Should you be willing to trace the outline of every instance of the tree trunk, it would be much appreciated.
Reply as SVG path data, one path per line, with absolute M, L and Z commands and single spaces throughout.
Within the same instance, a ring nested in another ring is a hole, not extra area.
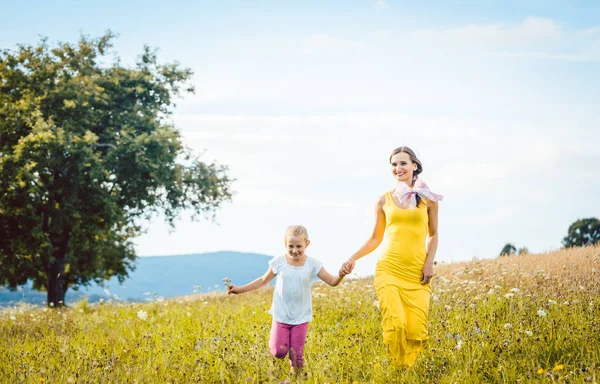
M 64 293 L 62 280 L 63 280 L 62 276 L 64 272 L 64 258 L 59 258 L 53 257 L 50 263 L 48 275 L 47 298 L 47 302 L 48 306 L 56 308 L 64 306 Z
M 47 276 L 48 280 L 47 293 L 47 302 L 48 306 L 56 308 L 64 306 L 64 298 L 66 290 L 65 287 L 66 283 L 64 269 L 69 235 L 64 235 L 60 237 L 62 241 L 58 243 L 53 243 L 53 253 L 50 259 L 49 267 Z

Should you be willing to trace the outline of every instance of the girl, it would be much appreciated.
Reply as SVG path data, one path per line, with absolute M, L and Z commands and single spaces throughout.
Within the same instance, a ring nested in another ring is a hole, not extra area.
M 312 301 L 311 290 L 312 282 L 315 276 L 331 286 L 339 285 L 345 274 L 341 273 L 337 276 L 333 276 L 322 267 L 322 263 L 306 255 L 305 250 L 310 243 L 307 231 L 303 226 L 296 225 L 288 227 L 285 233 L 284 241 L 287 251 L 285 255 L 273 258 L 269 262 L 269 267 L 264 275 L 248 284 L 242 286 L 228 285 L 228 294 L 239 294 L 249 292 L 265 286 L 277 275 L 277 279 L 270 312 L 273 318 L 269 344 L 270 351 L 273 356 L 281 359 L 289 354 L 292 373 L 299 374 L 304 364 L 303 353 L 309 323 L 312 319 Z
M 385 234 L 387 243 L 377 264 L 374 281 L 382 315 L 383 340 L 394 363 L 400 366 L 413 366 L 428 337 L 428 315 L 431 289 L 429 283 L 433 276 L 434 259 L 438 244 L 438 203 L 443 197 L 430 191 L 426 184 L 418 177 L 423 171 L 423 165 L 410 148 L 404 146 L 395 149 L 390 156 L 391 171 L 397 183 L 395 189 L 382 195 L 376 203 L 375 212 L 376 219 L 372 235 L 362 247 L 356 251 L 342 267 L 340 273 L 347 274 L 351 272 L 357 260 L 370 253 L 380 245 Z

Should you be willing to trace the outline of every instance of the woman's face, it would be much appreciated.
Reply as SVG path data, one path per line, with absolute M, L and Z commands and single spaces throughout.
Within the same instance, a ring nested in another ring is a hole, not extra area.
M 392 173 L 397 181 L 401 181 L 405 183 L 411 187 L 412 183 L 413 172 L 417 170 L 417 164 L 412 162 L 409 155 L 404 152 L 393 155 L 390 162 Z

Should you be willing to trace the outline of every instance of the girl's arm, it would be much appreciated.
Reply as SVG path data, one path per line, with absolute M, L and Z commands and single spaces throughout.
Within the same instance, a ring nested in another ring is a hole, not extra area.
M 375 224 L 370 238 L 363 244 L 361 248 L 357 251 L 345 262 L 340 270 L 340 275 L 345 275 L 351 273 L 354 268 L 355 262 L 359 259 L 375 250 L 382 242 L 384 235 L 386 223 L 385 212 L 382 210 L 386 199 L 384 194 L 378 200 L 375 206 Z
M 438 202 L 428 201 L 428 215 L 429 219 L 428 228 L 429 236 L 427 242 L 427 255 L 421 278 L 421 284 L 427 284 L 433 276 L 433 272 L 434 258 L 437 251 L 438 243 L 439 239 L 438 234 L 438 211 L 439 207 Z
M 275 276 L 275 274 L 270 266 L 267 271 L 264 275 L 245 285 L 241 286 L 229 285 L 228 288 L 228 294 L 239 294 L 249 292 L 263 287 L 269 284 Z
M 337 275 L 339 276 L 335 276 L 331 275 L 328 271 L 326 271 L 324 267 L 322 267 L 317 275 L 320 279 L 326 283 L 331 286 L 336 286 L 340 284 L 343 279 L 343 276 Z

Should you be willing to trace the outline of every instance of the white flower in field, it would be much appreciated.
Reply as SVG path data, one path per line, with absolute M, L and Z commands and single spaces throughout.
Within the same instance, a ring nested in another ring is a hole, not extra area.
M 191 315 L 191 313 L 190 312 L 186 312 L 186 314 L 189 318 Z
M 141 310 L 137 312 L 137 317 L 142 320 L 147 320 L 148 316 L 147 312 Z
M 15 321 L 16 319 L 16 317 L 14 316 L 10 316 L 10 320 Z
M 557 303 L 557 301 L 550 299 L 548 300 L 549 304 L 554 305 L 558 304 Z
M 533 336 L 533 332 L 528 330 L 526 330 L 525 333 L 529 336 Z
M 453 308 L 449 305 L 445 305 L 445 309 L 447 310 L 451 310 Z
M 499 289 L 503 288 L 501 286 L 497 285 L 495 285 L 494 288 L 495 289 L 499 290 Z
M 515 293 L 519 293 L 520 291 L 520 289 L 515 287 L 516 288 L 512 288 L 510 291 L 510 292 Z
M 508 330 L 508 329 L 512 329 L 513 327 L 511 323 L 505 323 L 503 327 Z
M 505 293 L 505 298 L 509 299 L 510 298 L 514 297 L 514 294 L 512 293 L 507 293 L 506 295 Z
M 374 300 L 373 305 L 378 309 L 380 309 L 380 304 L 378 300 Z
M 547 312 L 542 309 L 538 309 L 537 314 L 539 317 L 543 317 L 547 316 Z
M 460 339 L 457 343 L 457 345 L 455 347 L 456 350 L 460 350 L 462 347 L 463 341 L 461 340 Z
M 563 305 L 569 306 L 570 304 L 570 302 L 569 301 L 565 301 L 564 303 L 563 301 Z
M 495 292 L 494 289 L 490 289 L 487 293 L 489 295 L 494 295 Z
M 433 294 L 432 296 L 432 300 L 434 301 L 438 301 L 439 300 L 439 296 L 437 294 Z

